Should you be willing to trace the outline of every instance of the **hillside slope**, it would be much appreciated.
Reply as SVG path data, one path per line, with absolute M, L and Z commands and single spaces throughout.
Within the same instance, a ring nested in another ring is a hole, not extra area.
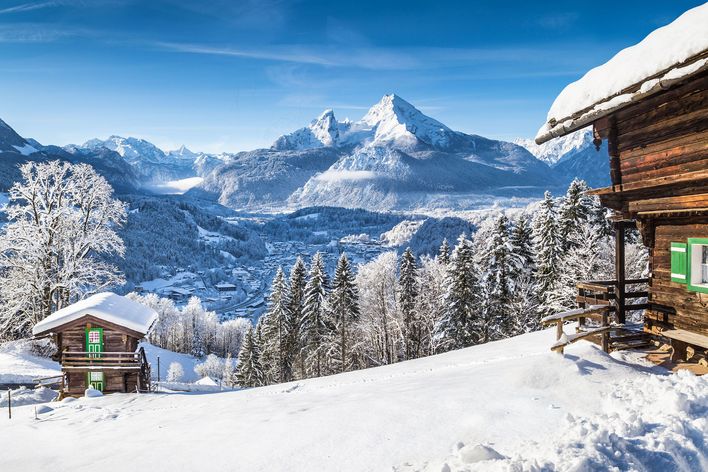
M 605 355 L 595 347 L 582 342 L 570 347 L 564 357 L 547 350 L 554 337 L 552 329 L 441 355 L 368 370 L 250 390 L 200 395 L 178 394 L 122 394 L 48 405 L 53 409 L 35 421 L 33 407 L 17 407 L 12 420 L 0 429 L 0 443 L 14 445 L 3 453 L 3 468 L 10 470 L 36 470 L 51 463 L 56 470 L 117 470 L 125 468 L 115 457 L 140 457 L 140 468 L 153 471 L 194 470 L 302 471 L 325 470 L 351 471 L 378 470 L 413 471 L 487 470 L 606 470 L 614 465 L 620 470 L 706 470 L 708 436 L 708 379 L 686 374 L 668 375 L 660 369 L 638 365 L 636 358 Z M 73 452 L 80 442 L 82 454 Z

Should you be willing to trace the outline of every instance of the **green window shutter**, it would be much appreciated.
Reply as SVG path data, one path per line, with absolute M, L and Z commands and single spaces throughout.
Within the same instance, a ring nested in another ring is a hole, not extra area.
M 687 275 L 688 271 L 687 264 L 687 244 L 680 242 L 671 242 L 671 281 L 678 283 L 687 284 Z

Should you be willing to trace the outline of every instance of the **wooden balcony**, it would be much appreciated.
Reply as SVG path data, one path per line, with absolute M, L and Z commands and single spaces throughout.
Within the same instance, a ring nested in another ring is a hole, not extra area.
M 61 356 L 61 362 L 63 369 L 77 370 L 78 369 L 94 369 L 99 370 L 111 369 L 142 370 L 147 363 L 143 349 L 142 348 L 137 351 L 131 352 L 90 352 L 68 351 L 63 352 Z

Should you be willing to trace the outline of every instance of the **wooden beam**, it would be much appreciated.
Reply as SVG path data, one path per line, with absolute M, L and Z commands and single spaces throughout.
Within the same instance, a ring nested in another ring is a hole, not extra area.
M 626 316 L 625 307 L 625 287 L 626 283 L 625 270 L 625 221 L 620 221 L 615 223 L 615 269 L 617 284 L 616 300 L 618 320 L 619 324 L 624 324 Z

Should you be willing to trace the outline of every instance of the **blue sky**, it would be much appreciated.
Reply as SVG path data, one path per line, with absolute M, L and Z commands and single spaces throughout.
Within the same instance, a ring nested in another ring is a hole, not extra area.
M 305 1 L 253 0 L 231 1 L 135 0 L 0 0 L 0 116 L 21 134 L 47 144 L 79 143 L 91 138 L 115 134 L 143 137 L 168 150 L 184 143 L 192 149 L 212 152 L 245 150 L 269 145 L 276 137 L 306 124 L 326 108 L 333 108 L 337 117 L 357 119 L 384 94 L 394 92 L 454 129 L 500 139 L 534 135 L 557 93 L 568 83 L 699 3 L 695 1 L 487 1 Z

